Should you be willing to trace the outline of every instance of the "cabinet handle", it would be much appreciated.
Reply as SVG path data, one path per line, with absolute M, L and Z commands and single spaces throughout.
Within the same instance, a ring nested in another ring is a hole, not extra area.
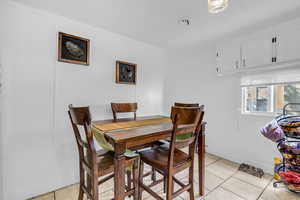
M 246 59 L 243 59 L 243 67 L 246 67 Z

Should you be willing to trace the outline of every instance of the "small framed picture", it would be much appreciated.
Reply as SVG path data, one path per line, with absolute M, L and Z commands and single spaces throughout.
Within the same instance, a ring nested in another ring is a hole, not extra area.
M 71 63 L 85 65 L 89 65 L 89 60 L 90 40 L 76 36 L 60 32 L 59 31 L 58 38 L 58 61 Z
M 116 64 L 116 83 L 121 84 L 128 84 L 135 85 L 136 83 L 136 73 L 137 75 L 136 69 L 137 65 L 135 64 L 121 61 L 117 61 Z

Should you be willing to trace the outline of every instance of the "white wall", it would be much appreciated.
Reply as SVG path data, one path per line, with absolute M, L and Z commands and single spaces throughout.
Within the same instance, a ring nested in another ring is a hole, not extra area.
M 205 118 L 208 123 L 207 130 L 207 151 L 233 161 L 248 163 L 262 168 L 268 172 L 272 172 L 273 162 L 273 157 L 277 155 L 276 145 L 260 135 L 259 129 L 273 118 L 268 117 L 240 115 L 240 97 L 239 76 L 231 76 L 217 77 L 215 71 L 216 62 L 215 55 L 215 48 L 212 44 L 211 46 L 193 47 L 168 51 L 167 58 L 167 64 L 165 84 L 165 113 L 169 113 L 171 105 L 175 102 L 198 102 L 206 106 L 206 114 Z
M 116 34 L 73 21 L 19 4 L 2 1 L 0 6 L 2 10 L 1 15 L 1 38 L 2 62 L 6 81 L 4 85 L 7 89 L 4 99 L 5 108 L 4 113 L 1 106 L 1 114 L 5 115 L 5 127 L 1 127 L 4 157 L 0 161 L 3 166 L 4 194 L 3 200 L 21 200 L 78 182 L 78 156 L 77 149 L 66 110 L 68 104 L 72 103 L 76 105 L 90 105 L 94 119 L 111 118 L 109 103 L 113 101 L 139 101 L 138 115 L 148 115 L 162 113 L 164 51 L 153 46 Z M 64 32 L 85 37 L 91 39 L 91 66 L 86 66 L 57 62 L 57 35 L 58 31 Z M 116 59 L 137 63 L 138 67 L 137 76 L 137 86 L 121 85 L 115 84 L 115 63 Z
M 3 166 L 3 158 L 4 134 L 3 134 L 6 128 L 6 123 L 5 125 L 6 119 L 4 113 L 6 113 L 7 104 L 7 100 L 5 99 L 7 95 L 5 95 L 7 92 L 7 87 L 4 88 L 5 84 L 6 80 L 7 82 L 7 77 L 4 77 L 4 70 L 5 70 L 3 66 L 3 56 L 2 45 L 0 45 L 0 199 L 4 199 L 3 189 L 4 185 Z M 0 25 L 4 24 L 6 18 L 4 17 L 6 12 L 4 8 L 5 7 L 0 4 Z M 0 43 L 3 44 L 4 37 L 4 29 L 0 27 Z

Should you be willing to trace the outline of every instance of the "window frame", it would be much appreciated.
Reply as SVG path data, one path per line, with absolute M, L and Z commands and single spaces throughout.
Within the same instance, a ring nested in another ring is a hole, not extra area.
M 241 114 L 244 115 L 248 115 L 265 116 L 269 116 L 273 117 L 282 114 L 281 112 L 277 112 L 276 109 L 277 101 L 275 87 L 278 85 L 287 85 L 300 84 L 300 81 L 296 81 L 298 82 L 289 82 L 281 83 L 263 84 L 257 85 L 241 86 L 241 94 L 242 96 L 241 101 L 242 99 L 241 106 Z M 269 87 L 271 88 L 270 101 L 270 112 L 260 111 L 247 111 L 247 100 L 246 89 L 251 87 L 255 87 L 256 89 L 259 87 Z

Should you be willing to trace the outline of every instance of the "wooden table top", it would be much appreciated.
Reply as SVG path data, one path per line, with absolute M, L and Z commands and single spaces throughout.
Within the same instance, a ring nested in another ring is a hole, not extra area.
M 108 124 L 110 123 L 123 122 L 136 121 L 132 118 L 119 118 L 121 119 L 117 119 L 117 121 L 114 121 L 114 119 L 100 120 L 93 121 L 94 124 L 99 125 Z M 164 117 L 165 117 L 167 116 L 157 115 L 152 115 L 154 116 L 149 116 L 137 117 L 136 120 L 140 120 L 153 119 Z
M 107 132 L 104 133 L 111 143 L 126 143 L 126 147 L 130 147 L 134 146 L 138 144 L 141 144 L 149 142 L 155 138 L 155 140 L 163 139 L 169 137 L 172 131 L 173 126 L 171 122 L 166 122 L 168 123 L 164 123 L 139 127 L 133 127 L 132 129 L 118 130 L 111 131 Z M 158 115 L 154 116 L 138 117 L 137 120 L 143 120 L 160 118 L 164 118 L 166 116 L 161 116 Z M 101 120 L 92 122 L 96 125 L 101 125 L 115 122 L 114 120 Z M 116 122 L 120 122 L 133 121 L 133 119 L 127 119 L 121 119 L 117 121 Z M 182 132 L 186 134 L 186 129 Z

